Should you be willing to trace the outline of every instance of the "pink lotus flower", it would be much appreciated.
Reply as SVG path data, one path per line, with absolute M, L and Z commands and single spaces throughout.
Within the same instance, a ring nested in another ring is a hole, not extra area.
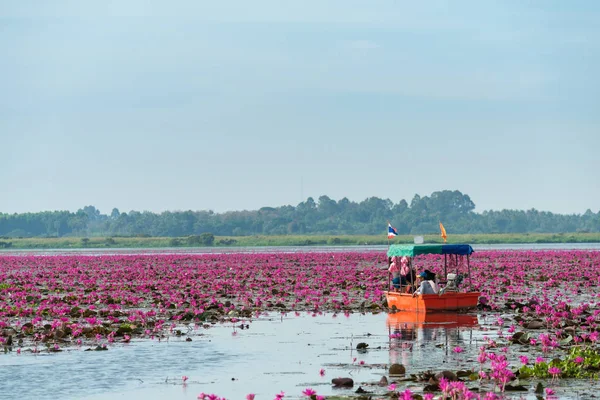
M 522 364 L 525 365 L 529 362 L 529 360 L 527 356 L 523 355 L 521 356 L 519 356 L 519 358 Z
M 182 376 L 182 382 L 185 383 L 188 379 L 188 377 L 186 376 Z
M 390 391 L 395 391 L 396 387 L 396 384 L 394 383 L 392 383 L 386 388 Z
M 441 379 L 440 377 L 438 384 L 442 392 L 446 393 L 450 387 L 450 383 L 446 378 L 442 377 Z
M 250 393 L 246 395 L 246 400 L 254 400 L 255 396 L 255 394 L 254 393 Z
M 500 395 L 499 397 L 496 393 L 491 392 L 487 392 L 483 398 L 483 400 L 496 400 L 500 399 Z
M 487 359 L 487 355 L 485 351 L 481 351 L 479 355 L 478 356 L 478 362 L 481 364 L 485 363 L 486 359 Z
M 325 374 L 325 369 L 321 368 L 319 372 L 320 377 L 321 376 L 324 376 Z
M 578 356 L 572 361 L 575 363 L 580 364 L 584 362 L 584 358 L 580 356 Z
M 453 352 L 458 353 L 462 353 L 464 351 L 462 347 L 458 346 L 456 346 L 453 350 Z
M 310 388 L 307 388 L 303 390 L 302 393 L 304 396 L 310 397 L 314 395 L 316 395 L 316 391 Z
M 381 252 L 362 251 L 340 257 L 327 252 L 287 254 L 274 253 L 266 254 L 145 255 L 83 256 L 77 255 L 44 257 L 20 256 L 0 256 L 0 274 L 10 271 L 20 271 L 5 293 L 14 305 L 2 311 L 0 329 L 10 328 L 27 333 L 26 338 L 36 352 L 35 344 L 50 339 L 40 328 L 49 323 L 53 331 L 69 327 L 73 341 L 92 328 L 92 340 L 100 327 L 117 324 L 120 320 L 135 326 L 132 336 L 143 337 L 143 332 L 163 340 L 183 314 L 193 314 L 192 325 L 201 323 L 198 318 L 208 307 L 215 307 L 225 315 L 230 311 L 257 308 L 252 315 L 260 315 L 268 306 L 281 301 L 295 313 L 308 311 L 314 316 L 326 310 L 349 316 L 363 301 L 377 303 L 384 299 Z M 543 321 L 547 331 L 530 341 L 532 345 L 541 344 L 544 351 L 555 349 L 564 333 L 560 331 L 568 320 L 585 321 L 588 327 L 584 333 L 573 338 L 576 343 L 599 341 L 597 330 L 600 296 L 595 290 L 600 281 L 600 252 L 568 251 L 482 251 L 471 259 L 471 278 L 476 289 L 482 293 L 480 301 L 498 312 L 507 301 L 528 299 L 528 304 L 521 311 Z M 492 322 L 507 329 L 510 335 L 516 330 L 516 324 L 493 317 Z M 434 257 L 423 256 L 424 267 L 436 269 Z M 506 378 L 505 368 L 498 366 L 495 382 L 499 383 Z M 573 302 L 574 298 L 581 298 L 581 293 L 598 297 L 585 303 Z M 225 293 L 236 298 L 235 304 L 225 306 L 225 297 L 216 293 Z M 484 352 L 498 344 L 488 338 Z M 97 340 L 112 341 L 113 337 L 100 335 Z M 585 268 L 568 268 L 564 266 L 585 264 Z M 484 355 L 477 359 L 483 364 L 489 359 Z M 489 280 L 490 274 L 497 276 L 498 280 Z M 506 338 L 499 336 L 498 343 L 503 343 Z M 531 283 L 536 286 L 534 293 L 530 289 Z M 335 275 L 341 269 L 348 273 Z M 264 288 L 277 289 L 277 294 Z
M 549 367 L 548 369 L 548 373 L 553 376 L 553 379 L 557 378 L 562 372 L 558 367 Z

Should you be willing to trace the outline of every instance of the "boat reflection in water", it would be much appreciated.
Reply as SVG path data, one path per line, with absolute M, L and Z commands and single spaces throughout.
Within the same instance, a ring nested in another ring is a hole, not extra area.
M 469 314 L 445 313 L 432 313 L 404 311 L 388 314 L 386 321 L 389 337 L 389 343 L 390 363 L 400 363 L 406 366 L 412 366 L 421 369 L 437 368 L 448 360 L 448 356 L 452 353 L 452 349 L 459 346 L 469 349 L 473 343 L 473 332 L 479 325 L 478 316 Z

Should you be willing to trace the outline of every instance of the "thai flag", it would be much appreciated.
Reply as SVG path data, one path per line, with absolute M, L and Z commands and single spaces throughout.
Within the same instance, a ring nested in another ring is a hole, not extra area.
M 398 232 L 396 228 L 392 227 L 390 223 L 388 223 L 388 239 L 392 238 L 398 235 Z

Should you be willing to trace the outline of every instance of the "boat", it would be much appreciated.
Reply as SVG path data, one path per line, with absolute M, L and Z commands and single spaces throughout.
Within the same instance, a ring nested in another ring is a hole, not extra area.
M 448 291 L 442 294 L 418 294 L 414 296 L 410 293 L 405 293 L 402 287 L 398 290 L 389 290 L 385 292 L 388 308 L 405 311 L 431 312 L 460 311 L 476 308 L 480 296 L 480 292 L 471 291 L 472 286 L 470 276 L 470 269 L 469 256 L 474 252 L 469 244 L 415 244 L 406 245 L 394 244 L 389 246 L 387 253 L 388 257 L 409 257 L 411 268 L 415 257 L 427 254 L 435 254 L 444 255 L 444 277 L 438 284 L 445 285 L 448 269 L 448 257 L 456 266 L 460 265 L 459 259 L 466 256 L 467 274 L 469 281 L 469 290 L 452 292 Z M 456 276 L 459 272 L 457 267 Z

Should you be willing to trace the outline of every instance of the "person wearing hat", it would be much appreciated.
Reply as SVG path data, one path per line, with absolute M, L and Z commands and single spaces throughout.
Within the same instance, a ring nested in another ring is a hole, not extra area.
M 437 286 L 434 281 L 429 280 L 430 276 L 425 272 L 421 272 L 418 276 L 419 282 L 420 284 L 417 290 L 413 293 L 413 297 L 419 294 L 437 294 Z

